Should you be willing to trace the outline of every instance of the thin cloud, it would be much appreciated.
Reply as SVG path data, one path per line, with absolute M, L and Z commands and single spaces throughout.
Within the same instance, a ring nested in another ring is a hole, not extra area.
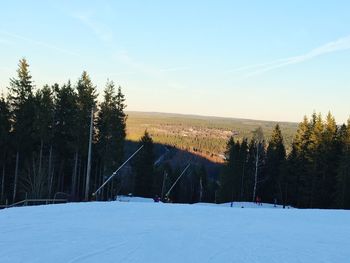
M 108 43 L 112 41 L 113 39 L 113 34 L 111 30 L 106 26 L 93 20 L 90 15 L 81 13 L 77 14 L 74 14 L 71 16 L 81 22 L 84 26 L 88 27 L 101 41 Z
M 60 53 L 64 53 L 70 55 L 77 56 L 79 55 L 75 52 L 58 47 L 49 43 L 44 42 L 35 40 L 27 37 L 22 36 L 17 34 L 11 33 L 4 31 L 1 30 L 0 33 L 9 37 L 21 40 L 43 47 L 60 52 Z
M 257 75 L 276 69 L 284 67 L 289 65 L 301 63 L 323 55 L 340 51 L 350 50 L 350 36 L 347 36 L 331 42 L 330 42 L 316 48 L 315 48 L 308 52 L 304 54 L 296 56 L 280 59 L 265 63 L 250 65 L 238 68 L 228 71 L 229 72 L 233 72 L 246 71 L 247 73 L 244 77 L 249 77 Z
M 0 44 L 8 45 L 13 44 L 13 42 L 7 39 L 5 39 L 1 38 L 0 40 Z
M 158 71 L 165 72 L 169 72 L 182 71 L 190 69 L 190 67 L 183 66 L 185 67 L 177 67 L 167 68 L 161 69 Z
M 185 87 L 171 80 L 166 76 L 165 72 L 170 71 L 180 70 L 180 69 L 184 71 L 185 67 L 178 67 L 163 69 L 158 69 L 146 64 L 139 62 L 129 55 L 127 51 L 123 50 L 114 54 L 114 59 L 115 59 L 122 62 L 127 65 L 132 69 L 138 72 L 141 72 L 147 75 L 164 83 L 169 87 L 176 89 L 184 89 Z

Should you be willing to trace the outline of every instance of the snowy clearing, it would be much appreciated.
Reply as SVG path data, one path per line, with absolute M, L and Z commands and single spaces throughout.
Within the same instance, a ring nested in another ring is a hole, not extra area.
M 222 205 L 187 205 L 140 202 L 91 202 L 16 208 L 0 210 L 0 262 L 58 262 L 182 262 L 258 262 L 262 263 L 285 262 L 349 262 L 350 254 L 350 211 L 321 210 L 233 208 Z

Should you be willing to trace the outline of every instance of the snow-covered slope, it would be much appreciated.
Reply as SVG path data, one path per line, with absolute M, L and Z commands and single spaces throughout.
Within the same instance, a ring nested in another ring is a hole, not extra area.
M 135 202 L 91 202 L 4 209 L 0 211 L 0 263 L 35 262 L 65 263 L 82 262 L 198 262 L 258 262 L 262 263 L 285 262 L 350 262 L 350 211 L 321 210 L 232 208 L 224 206 L 187 205 Z

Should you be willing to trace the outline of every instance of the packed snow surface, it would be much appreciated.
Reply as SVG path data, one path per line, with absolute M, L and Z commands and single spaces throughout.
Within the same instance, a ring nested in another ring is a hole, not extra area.
M 177 262 L 239 262 L 243 263 L 306 262 L 328 262 L 345 263 L 350 262 L 350 211 L 283 209 L 278 208 L 254 209 L 255 203 L 240 209 L 242 203 L 232 208 L 228 205 L 186 205 L 145 202 L 114 202 L 71 203 L 67 204 L 12 208 L 0 210 L 0 262 L 46 262 L 56 263 L 91 262 L 160 262 L 164 263 Z

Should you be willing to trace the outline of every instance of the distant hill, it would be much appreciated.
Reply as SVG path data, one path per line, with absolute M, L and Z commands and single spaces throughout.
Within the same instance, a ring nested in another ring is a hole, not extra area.
M 222 162 L 224 153 L 226 148 L 226 142 L 232 134 L 238 139 L 246 138 L 251 138 L 253 130 L 261 126 L 264 132 L 266 140 L 269 140 L 274 126 L 279 123 L 282 131 L 287 149 L 289 149 L 293 137 L 297 128 L 297 123 L 253 120 L 245 119 L 204 116 L 151 112 L 142 112 L 128 111 L 127 130 L 127 139 L 133 141 L 137 141 L 142 135 L 146 129 L 152 136 L 155 142 L 174 146 L 180 149 L 188 151 L 204 157 L 216 162 Z

